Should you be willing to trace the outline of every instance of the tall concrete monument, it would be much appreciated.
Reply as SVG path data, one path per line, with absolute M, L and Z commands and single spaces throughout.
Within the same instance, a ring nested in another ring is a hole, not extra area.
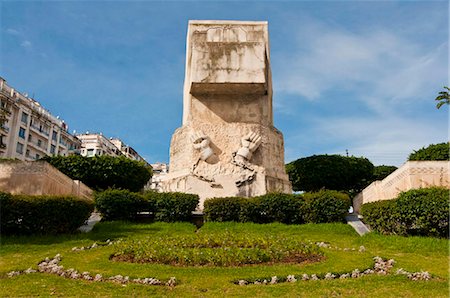
M 227 21 L 190 21 L 188 31 L 183 106 L 183 125 L 175 131 L 171 140 L 169 173 L 163 183 L 163 191 L 178 191 L 197 194 L 201 197 L 200 209 L 202 209 L 204 200 L 213 197 L 240 196 L 251 197 L 275 191 L 291 193 L 291 185 L 285 172 L 283 135 L 273 125 L 272 88 L 267 22 Z

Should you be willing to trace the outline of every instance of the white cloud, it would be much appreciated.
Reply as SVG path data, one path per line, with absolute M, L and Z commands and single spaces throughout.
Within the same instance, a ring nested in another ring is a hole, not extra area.
M 26 40 L 25 40 L 23 41 L 22 41 L 20 45 L 24 48 L 29 49 L 32 47 L 32 43 L 30 41 Z
M 11 28 L 7 28 L 5 31 L 7 32 L 5 33 L 12 35 L 17 36 L 21 35 L 19 31 L 15 29 Z

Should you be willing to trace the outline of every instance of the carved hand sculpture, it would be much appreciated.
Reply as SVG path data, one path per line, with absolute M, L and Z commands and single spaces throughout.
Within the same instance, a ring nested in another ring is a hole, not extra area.
M 261 143 L 262 138 L 261 137 L 258 133 L 254 132 L 251 132 L 241 139 L 242 147 L 237 151 L 236 158 L 237 161 L 249 161 L 251 158 L 254 151 L 258 148 Z
M 193 142 L 193 146 L 195 149 L 200 151 L 200 159 L 206 162 L 208 162 L 213 159 L 215 155 L 211 147 L 210 146 L 210 141 L 209 137 L 205 135 L 202 131 L 198 131 L 191 135 L 191 141 Z

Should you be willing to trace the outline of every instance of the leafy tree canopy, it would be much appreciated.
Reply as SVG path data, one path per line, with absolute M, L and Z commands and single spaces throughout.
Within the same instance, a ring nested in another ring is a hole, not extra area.
M 413 151 L 409 156 L 408 160 L 412 161 L 429 160 L 449 160 L 449 143 L 445 142 L 444 143 L 434 144 L 432 144 L 427 147 L 422 148 L 416 151 Z
M 380 180 L 382 180 L 397 169 L 397 167 L 395 166 L 382 165 L 378 166 L 375 166 L 374 168 L 373 177 L 373 181 Z
M 44 157 L 43 159 L 74 180 L 80 180 L 88 186 L 96 190 L 104 190 L 110 188 L 114 188 L 127 189 L 131 191 L 138 191 L 142 189 L 144 185 L 148 182 L 152 175 L 152 168 L 143 162 L 132 160 L 123 156 L 119 157 L 103 156 L 85 157 L 79 155 Z
M 286 165 L 286 169 L 295 191 L 317 191 L 321 189 L 326 189 L 344 191 L 355 193 L 360 191 L 372 181 L 374 166 L 368 159 L 361 157 L 348 157 L 337 155 L 314 155 L 312 156 L 298 159 Z

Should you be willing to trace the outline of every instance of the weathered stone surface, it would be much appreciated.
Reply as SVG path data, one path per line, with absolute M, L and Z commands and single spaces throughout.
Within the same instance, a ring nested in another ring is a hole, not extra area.
M 170 172 L 163 180 L 163 191 L 180 191 L 199 194 L 202 200 L 200 210 L 206 198 L 226 196 L 251 196 L 260 195 L 270 191 L 291 192 L 291 186 L 284 169 L 284 147 L 282 134 L 273 126 L 272 93 L 267 22 L 205 21 L 190 21 L 188 30 L 185 85 L 184 94 L 183 126 L 177 129 L 172 138 L 170 152 Z
M 436 186 L 450 188 L 450 181 L 449 177 L 450 161 L 409 161 L 399 168 L 384 179 L 380 181 L 374 181 L 353 199 L 353 207 L 355 212 L 359 214 L 362 204 L 384 200 L 390 200 L 396 198 L 400 192 L 406 191 L 411 189 L 415 189 Z

